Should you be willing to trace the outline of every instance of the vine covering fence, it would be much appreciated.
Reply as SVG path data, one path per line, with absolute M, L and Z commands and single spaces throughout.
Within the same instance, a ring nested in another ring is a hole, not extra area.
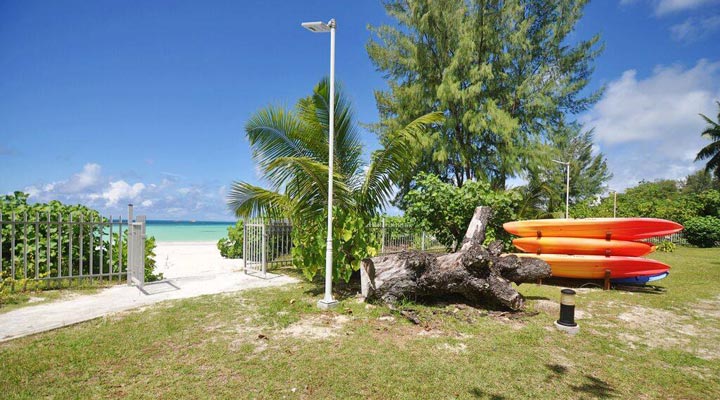
M 128 220 L 121 217 L 96 218 L 91 216 L 88 220 L 82 213 L 68 215 L 37 212 L 33 214 L 0 214 L 0 282 L 14 286 L 17 282 L 65 280 L 70 279 L 100 279 L 130 282 L 135 277 L 134 284 L 141 286 L 144 278 L 145 217 L 138 217 L 128 238 Z M 128 276 L 128 264 L 138 271 Z

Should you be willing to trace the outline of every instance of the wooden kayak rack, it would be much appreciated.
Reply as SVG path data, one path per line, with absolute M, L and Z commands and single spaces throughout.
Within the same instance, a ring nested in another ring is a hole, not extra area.
M 605 269 L 604 273 L 603 282 L 604 280 L 603 286 L 603 290 L 610 290 L 611 288 L 611 282 L 610 278 L 611 274 L 611 270 L 609 269 Z M 540 285 L 544 284 L 543 283 L 543 279 L 537 279 L 536 283 Z

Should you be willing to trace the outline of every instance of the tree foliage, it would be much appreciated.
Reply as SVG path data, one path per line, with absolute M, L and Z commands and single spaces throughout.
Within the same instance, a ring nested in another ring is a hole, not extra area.
M 720 218 L 712 216 L 703 216 L 699 217 L 694 217 L 685 222 L 685 237 L 690 244 L 700 247 L 712 247 L 720 243 Z
M 529 168 L 528 183 L 519 190 L 523 193 L 523 200 L 518 217 L 527 219 L 560 217 L 565 215 L 566 179 L 566 166 L 552 161 L 556 160 L 570 162 L 570 192 L 569 201 L 571 205 L 582 202 L 593 201 L 606 190 L 604 185 L 611 177 L 604 154 L 595 151 L 593 147 L 594 139 L 592 130 L 583 131 L 579 124 L 570 124 L 561 126 L 549 132 L 549 143 L 541 147 L 536 158 L 537 163 Z
M 701 193 L 705 191 L 713 189 L 719 191 L 720 191 L 720 179 L 704 169 L 697 171 L 686 178 L 683 187 L 683 193 Z
M 515 212 L 520 201 L 520 194 L 514 191 L 496 191 L 491 188 L 489 183 L 481 181 L 472 181 L 468 182 L 460 188 L 451 184 L 443 182 L 435 175 L 422 173 L 415 178 L 417 184 L 406 196 L 406 217 L 417 222 L 419 226 L 435 235 L 437 239 L 449 249 L 456 251 L 460 245 L 476 207 L 482 205 L 492 207 L 494 213 L 486 232 L 486 240 L 491 241 L 497 239 L 503 240 L 509 243 L 509 236 L 502 228 L 502 223 L 514 220 L 516 216 Z
M 707 216 L 720 217 L 720 191 L 713 189 L 698 192 L 684 189 L 682 181 L 666 180 L 660 180 L 653 182 L 642 181 L 637 186 L 629 188 L 623 193 L 617 193 L 617 217 L 647 217 L 667 219 L 683 224 L 694 218 Z M 597 203 L 586 201 L 575 204 L 571 210 L 571 215 L 576 218 L 599 217 L 613 217 L 613 198 L 612 193 Z
M 437 110 L 445 115 L 445 123 L 416 148 L 414 155 L 418 163 L 416 168 L 403 176 L 399 183 L 402 195 L 409 190 L 417 171 L 434 173 L 444 181 L 460 186 L 471 180 L 490 182 L 492 189 L 503 189 L 507 178 L 519 174 L 535 163 L 536 146 L 549 131 L 563 122 L 567 114 L 581 113 L 597 100 L 599 93 L 585 92 L 592 70 L 592 62 L 599 53 L 599 36 L 577 41 L 567 39 L 581 17 L 586 0 L 562 0 L 550 1 L 528 0 L 487 1 L 483 0 L 387 0 L 385 4 L 386 11 L 399 25 L 370 27 L 374 37 L 367 45 L 368 54 L 378 70 L 384 73 L 389 89 L 375 94 L 381 121 L 374 127 L 383 143 L 391 142 L 398 128 L 420 115 Z
M 252 116 L 245 127 L 257 166 L 270 187 L 264 188 L 244 182 L 233 182 L 228 198 L 228 203 L 238 217 L 259 216 L 274 218 L 288 218 L 293 222 L 294 262 L 310 279 L 318 272 L 324 273 L 324 257 L 326 245 L 326 220 L 328 200 L 329 83 L 324 79 L 315 87 L 312 96 L 301 99 L 294 110 L 270 106 Z M 394 133 L 392 140 L 386 141 L 383 148 L 372 153 L 370 165 L 365 165 L 362 159 L 362 147 L 350 104 L 341 91 L 336 89 L 335 102 L 335 137 L 333 187 L 334 236 L 340 241 L 334 244 L 334 278 L 350 279 L 348 271 L 359 268 L 360 259 L 371 254 L 373 248 L 370 236 L 363 227 L 389 202 L 394 190 L 393 183 L 414 165 L 407 155 L 413 150 L 414 143 L 426 136 L 425 128 L 442 120 L 440 113 L 430 113 L 413 120 Z
M 238 220 L 234 226 L 230 226 L 227 228 L 228 236 L 220 239 L 217 244 L 218 249 L 220 252 L 222 257 L 234 259 L 241 258 L 243 257 L 243 238 L 244 224 L 242 220 Z
M 708 159 L 705 170 L 709 172 L 714 172 L 715 176 L 720 179 L 720 100 L 717 103 L 719 109 L 717 117 L 717 122 L 702 114 L 700 115 L 705 121 L 708 124 L 706 128 L 701 134 L 703 137 L 708 139 L 712 142 L 704 147 L 697 155 L 695 161 L 704 160 Z

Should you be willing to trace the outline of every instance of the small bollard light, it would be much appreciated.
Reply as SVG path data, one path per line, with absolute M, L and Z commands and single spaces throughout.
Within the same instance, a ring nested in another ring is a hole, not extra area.
M 571 334 L 575 334 L 579 332 L 579 327 L 575 322 L 574 318 L 575 308 L 575 298 L 576 292 L 571 289 L 561 289 L 560 314 L 560 318 L 555 322 L 555 326 L 560 330 Z

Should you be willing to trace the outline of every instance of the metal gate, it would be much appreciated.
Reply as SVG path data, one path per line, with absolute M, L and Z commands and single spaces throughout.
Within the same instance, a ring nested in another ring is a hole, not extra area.
M 133 284 L 143 291 L 145 273 L 145 251 L 146 233 L 145 228 L 146 224 L 146 220 L 145 216 L 138 216 L 135 222 L 129 223 L 128 236 L 128 284 Z
M 283 220 L 270 221 L 261 219 L 244 219 L 243 240 L 243 268 L 246 273 L 260 276 L 266 279 L 268 269 L 288 265 L 292 265 L 292 242 L 291 233 L 292 227 L 289 221 Z

